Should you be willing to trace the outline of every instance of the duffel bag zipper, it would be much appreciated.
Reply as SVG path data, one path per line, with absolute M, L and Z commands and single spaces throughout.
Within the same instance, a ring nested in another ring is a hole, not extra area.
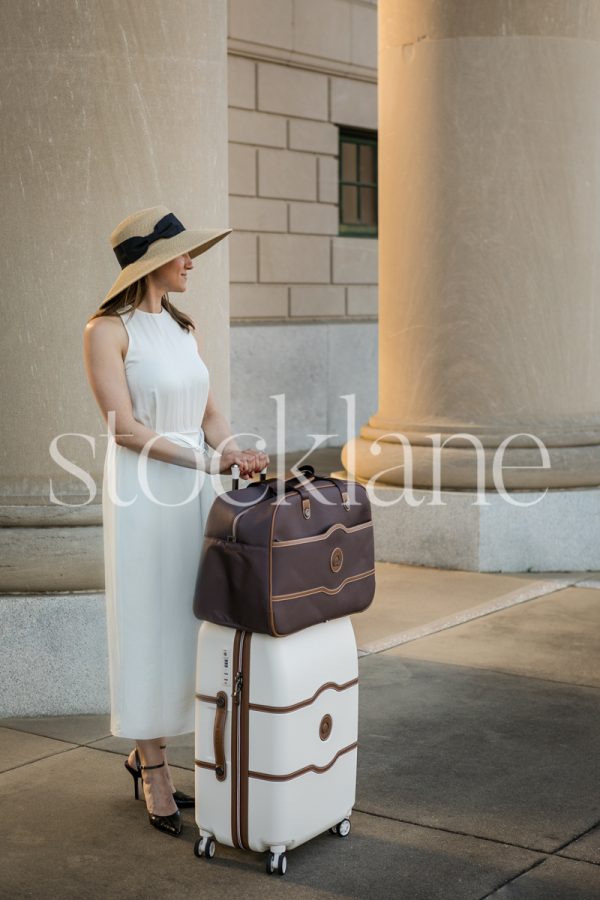
M 232 534 L 227 536 L 227 542 L 236 542 L 237 540 L 236 529 L 238 520 L 250 510 L 246 509 L 236 515 L 233 521 L 232 526 Z
M 237 530 L 238 520 L 244 515 L 248 512 L 255 507 L 250 507 L 250 508 L 243 510 L 235 516 L 232 525 L 232 533 L 227 536 L 227 542 L 237 542 Z M 294 492 L 286 492 L 285 496 L 287 496 Z

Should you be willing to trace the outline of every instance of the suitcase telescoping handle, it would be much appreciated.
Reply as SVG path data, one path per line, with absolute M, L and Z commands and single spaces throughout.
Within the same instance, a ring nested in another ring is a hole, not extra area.
M 236 490 L 239 488 L 240 468 L 236 463 L 231 466 L 232 482 L 232 489 Z M 267 467 L 260 471 L 260 481 L 264 481 L 266 479 Z
M 231 466 L 232 482 L 232 489 L 237 490 L 239 486 L 240 468 L 236 463 Z M 315 472 L 313 467 L 309 465 L 303 465 L 298 468 L 303 473 L 310 479 L 315 477 Z M 268 467 L 265 467 L 260 473 L 260 481 L 262 482 L 266 480 L 267 471 Z M 295 476 L 293 476 L 285 481 L 286 486 L 290 486 L 299 479 Z M 272 485 L 276 485 L 278 480 L 276 478 L 271 480 L 270 489 Z

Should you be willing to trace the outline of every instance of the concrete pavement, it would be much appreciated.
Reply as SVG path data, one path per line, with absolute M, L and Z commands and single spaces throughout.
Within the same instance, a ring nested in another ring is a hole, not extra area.
M 213 861 L 197 860 L 192 851 L 196 833 L 192 811 L 184 810 L 184 834 L 175 840 L 150 828 L 143 803 L 134 801 L 131 779 L 121 764 L 132 743 L 110 736 L 107 715 L 0 720 L 0 799 L 1 895 L 6 897 L 69 898 L 259 898 L 404 898 L 414 900 L 600 900 L 600 579 L 597 573 L 489 575 L 377 563 L 377 597 L 369 610 L 353 619 L 361 656 L 359 763 L 357 797 L 350 836 L 344 840 L 325 834 L 289 853 L 285 879 L 265 875 L 263 856 L 219 846 Z M 176 738 L 169 753 L 178 787 L 193 792 L 193 736 Z

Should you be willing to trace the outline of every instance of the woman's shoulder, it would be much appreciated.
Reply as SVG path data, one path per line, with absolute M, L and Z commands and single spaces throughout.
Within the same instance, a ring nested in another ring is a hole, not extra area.
M 123 355 L 126 353 L 128 345 L 128 336 L 120 315 L 117 313 L 92 317 L 86 324 L 84 331 L 86 340 L 98 344 L 117 344 Z
M 202 358 L 205 350 L 203 336 L 199 330 L 196 323 L 192 317 L 187 312 L 186 314 L 194 326 L 189 328 L 189 334 L 191 334 L 197 346 L 198 352 Z

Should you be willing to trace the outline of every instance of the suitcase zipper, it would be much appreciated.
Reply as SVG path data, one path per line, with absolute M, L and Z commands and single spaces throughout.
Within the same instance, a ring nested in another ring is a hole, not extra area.
M 242 848 L 241 837 L 241 709 L 241 694 L 243 686 L 243 674 L 242 670 L 243 646 L 246 632 L 238 631 L 237 636 L 237 642 L 236 671 L 234 689 L 232 697 L 234 708 L 234 719 L 235 727 L 232 731 L 232 741 L 234 745 L 232 755 L 235 759 L 235 800 L 232 806 L 232 835 L 234 847 Z
M 236 681 L 233 696 L 234 701 L 238 706 L 239 702 L 239 696 L 241 692 L 243 683 L 243 674 L 240 670 L 236 676 Z
M 249 673 L 251 633 L 239 630 L 236 633 L 234 648 L 236 671 L 234 688 L 232 695 L 233 704 L 232 739 L 232 774 L 234 779 L 231 814 L 232 845 L 241 849 L 248 849 L 248 749 L 249 707 Z

